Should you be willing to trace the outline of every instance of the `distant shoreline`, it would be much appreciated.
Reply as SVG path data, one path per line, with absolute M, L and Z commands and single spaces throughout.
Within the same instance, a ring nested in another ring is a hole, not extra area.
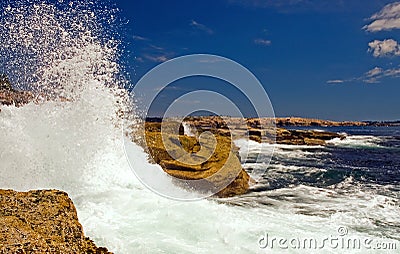
M 383 127 L 400 126 L 400 120 L 380 121 L 372 121 L 368 120 L 364 121 L 336 121 L 319 119 L 309 118 L 296 117 L 290 116 L 292 117 L 278 117 L 274 118 L 275 124 L 279 127 L 296 126 L 313 127 L 311 126 L 322 127 L 354 126 L 372 126 Z M 36 96 L 30 91 L 22 91 L 14 90 L 7 80 L 0 79 L 0 105 L 14 105 L 18 107 L 28 103 L 31 101 L 34 101 Z M 161 122 L 162 117 L 146 117 L 145 122 Z M 191 116 L 189 117 L 185 117 L 185 119 L 194 119 L 199 118 L 208 119 L 206 118 L 212 119 L 219 116 Z M 267 120 L 269 122 L 268 118 L 260 118 L 248 117 L 247 120 L 253 121 L 259 119 Z M 239 117 L 229 117 L 235 119 Z M 65 100 L 65 98 L 61 98 L 61 100 Z
M 391 127 L 400 126 L 400 120 L 392 121 L 336 121 L 316 119 L 311 118 L 291 117 L 275 117 L 275 124 L 279 127 L 296 126 L 311 127 L 315 126 L 316 127 L 335 127 L 344 126 L 348 127 L 353 126 L 364 126 L 387 127 Z M 162 122 L 162 117 L 146 117 L 146 122 Z M 193 119 L 200 118 L 205 119 L 209 118 L 211 119 L 217 116 L 191 116 L 189 117 L 184 117 L 187 119 Z M 267 118 L 245 118 L 248 120 L 265 119 L 269 119 Z M 234 119 L 238 117 L 230 117 Z

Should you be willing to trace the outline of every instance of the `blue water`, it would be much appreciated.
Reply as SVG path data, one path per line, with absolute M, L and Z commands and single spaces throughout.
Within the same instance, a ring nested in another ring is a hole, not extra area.
M 277 151 L 272 159 L 271 164 L 264 176 L 264 183 L 255 188 L 254 191 L 258 191 L 288 187 L 295 185 L 302 185 L 327 188 L 335 184 L 339 184 L 347 179 L 352 179 L 353 184 L 373 184 L 377 186 L 391 186 L 398 187 L 400 184 L 400 127 L 320 127 L 318 130 L 337 132 L 346 134 L 347 138 L 344 140 L 334 140 L 330 142 L 324 147 L 320 146 L 314 147 L 298 146 L 283 146 L 277 145 Z M 277 171 L 273 170 L 277 166 L 282 167 L 287 169 Z M 316 128 L 303 127 L 295 129 L 314 129 Z M 243 162 L 245 166 L 252 160 Z M 294 171 L 289 169 L 294 167 Z
M 308 130 L 322 130 L 326 131 L 346 133 L 350 135 L 363 135 L 384 136 L 399 137 L 400 135 L 400 126 L 379 127 L 371 126 L 351 126 L 329 127 L 302 127 L 298 126 L 300 127 L 287 127 L 287 129 Z
M 252 187 L 251 192 L 243 196 L 230 199 L 225 202 L 245 207 L 273 207 L 287 210 L 294 214 L 299 214 L 324 218 L 339 218 L 351 229 L 358 232 L 364 232 L 381 237 L 400 239 L 400 222 L 398 218 L 400 203 L 400 127 L 351 127 L 305 128 L 297 128 L 298 129 L 314 129 L 338 132 L 348 135 L 344 140 L 336 139 L 328 142 L 327 146 L 301 146 L 277 145 L 273 158 L 268 166 L 262 162 L 255 163 L 256 154 L 251 155 L 246 161 L 242 161 L 244 167 L 250 172 L 256 168 L 268 167 L 262 179 Z M 252 146 L 258 146 L 254 142 Z
M 323 168 L 327 169 L 327 173 L 321 176 L 323 181 L 314 183 L 321 186 L 329 185 L 334 182 L 343 180 L 348 177 L 353 177 L 356 181 L 364 183 L 371 183 L 381 185 L 400 185 L 400 127 L 328 127 L 317 129 L 348 134 L 348 139 L 354 138 L 356 141 L 352 143 L 340 142 L 335 144 L 331 144 L 319 150 L 327 153 L 323 156 L 317 156 L 314 162 L 317 165 L 323 164 Z

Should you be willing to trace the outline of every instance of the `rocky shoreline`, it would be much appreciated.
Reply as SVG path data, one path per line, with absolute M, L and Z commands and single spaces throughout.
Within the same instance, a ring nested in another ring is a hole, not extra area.
M 333 132 L 312 130 L 292 130 L 279 127 L 279 125 L 275 126 L 279 122 L 279 118 L 275 119 L 259 118 L 252 118 L 244 119 L 225 117 L 224 119 L 217 116 L 211 116 L 209 117 L 190 117 L 185 119 L 185 121 L 190 127 L 194 128 L 197 132 L 210 131 L 217 134 L 228 136 L 232 135 L 233 139 L 238 139 L 247 136 L 252 140 L 259 142 L 275 143 L 279 144 L 296 145 L 326 145 L 326 141 L 336 138 L 344 139 L 345 135 Z M 303 119 L 303 123 L 312 123 L 313 121 L 307 119 Z M 336 127 L 339 123 L 334 121 Z M 321 124 L 327 122 L 321 120 Z M 302 126 L 310 126 L 308 125 L 299 125 Z
M 225 178 L 233 176 L 235 180 L 221 191 L 215 195 L 219 197 L 228 197 L 246 193 L 249 189 L 251 180 L 246 171 L 242 168 L 237 148 L 232 141 L 237 139 L 248 138 L 257 142 L 262 142 L 292 145 L 313 145 L 321 146 L 326 145 L 326 141 L 336 138 L 345 139 L 344 135 L 332 132 L 307 130 L 289 130 L 282 128 L 275 128 L 268 119 L 242 119 L 226 117 L 211 116 L 207 117 L 185 117 L 183 124 L 177 119 L 167 119 L 162 123 L 161 119 L 153 119 L 145 122 L 145 131 L 133 134 L 142 137 L 140 143 L 150 155 L 150 159 L 161 166 L 165 172 L 180 179 L 193 180 L 206 179 L 212 176 L 220 170 L 226 168 L 223 173 Z M 199 191 L 203 188 L 212 189 L 223 184 L 214 180 L 207 181 L 207 186 L 190 186 Z M 211 133 L 214 139 L 200 139 L 203 133 Z M 190 128 L 193 135 L 187 135 L 185 128 Z M 212 142 L 217 142 L 213 147 Z
M 337 133 L 321 131 L 289 130 L 281 127 L 292 126 L 366 126 L 365 122 L 335 122 L 322 120 L 293 118 L 278 118 L 274 119 L 252 118 L 242 120 L 235 118 L 212 117 L 189 117 L 185 119 L 185 123 L 196 131 L 193 136 L 185 135 L 183 126 L 179 124 L 177 133 L 171 132 L 162 137 L 160 119 L 145 122 L 145 128 L 141 141 L 154 163 L 158 163 L 167 173 L 178 178 L 191 180 L 206 179 L 216 175 L 205 188 L 212 189 L 222 184 L 227 177 L 233 177 L 234 181 L 215 195 L 219 197 L 229 197 L 246 193 L 253 181 L 242 167 L 238 154 L 238 148 L 234 146 L 232 140 L 245 136 L 257 142 L 266 142 L 293 145 L 326 145 L 326 140 L 346 137 Z M 10 190 L 0 190 L 0 199 L 1 203 L 0 214 L 0 253 L 52 252 L 61 253 L 109 253 L 106 248 L 99 248 L 88 238 L 84 236 L 82 227 L 78 220 L 75 207 L 66 193 L 54 190 L 44 190 L 25 192 L 17 192 Z M 35 95 L 28 91 L 18 91 L 13 89 L 7 80 L 0 79 L 0 105 L 14 105 L 18 107 L 35 100 Z M 210 138 L 200 143 L 199 134 L 210 131 L 215 139 Z M 184 157 L 188 156 L 184 161 L 196 162 L 196 160 L 204 160 L 201 164 L 180 162 L 175 159 Z M 200 191 L 205 186 L 191 186 Z M 230 129 L 227 125 L 235 127 Z M 184 154 L 179 148 L 183 148 Z
M 305 118 L 295 117 L 283 117 L 279 118 L 275 118 L 275 124 L 280 127 L 297 126 L 313 126 L 328 127 L 349 126 L 367 126 L 368 124 L 367 122 L 353 121 L 335 121 L 316 119 Z
M 76 208 L 66 192 L 55 190 L 40 190 L 25 192 L 18 192 L 11 190 L 0 190 L 0 253 L 90 253 L 103 254 L 110 253 L 106 248 L 98 247 L 87 237 L 85 237 L 82 226 L 78 220 Z

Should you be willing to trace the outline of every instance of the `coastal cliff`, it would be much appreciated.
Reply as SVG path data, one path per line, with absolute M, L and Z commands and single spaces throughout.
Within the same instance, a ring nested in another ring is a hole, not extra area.
M 77 213 L 74 204 L 65 192 L 54 190 L 40 190 L 25 192 L 18 192 L 11 190 L 0 190 L 0 253 L 98 253 L 96 254 L 110 253 L 106 248 L 98 247 L 87 237 L 85 237 L 82 227 L 78 220 Z

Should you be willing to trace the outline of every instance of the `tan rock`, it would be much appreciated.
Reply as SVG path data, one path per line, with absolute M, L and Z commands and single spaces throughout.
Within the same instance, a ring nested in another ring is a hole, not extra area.
M 342 121 L 342 122 L 326 120 L 316 119 L 305 118 L 293 117 L 286 117 L 284 118 L 275 118 L 275 122 L 277 126 L 365 126 L 368 124 L 364 122 L 350 121 Z
M 325 141 L 321 139 L 309 138 L 304 138 L 304 143 L 307 145 L 315 146 L 319 145 L 322 146 L 326 145 L 326 142 Z
M 34 95 L 30 92 L 26 91 L 3 90 L 0 90 L 0 104 L 7 105 L 14 105 L 18 107 L 28 103 L 34 99 Z
M 163 169 L 169 174 L 179 179 L 192 180 L 206 179 L 202 182 L 202 186 L 196 185 L 190 186 L 199 191 L 204 191 L 217 189 L 228 184 L 227 179 L 231 179 L 234 181 L 215 195 L 221 197 L 225 197 L 242 194 L 246 193 L 249 187 L 249 181 L 250 177 L 242 167 L 237 154 L 237 150 L 229 136 L 216 133 L 212 135 L 200 135 L 199 141 L 196 137 L 165 133 L 161 134 L 160 123 L 146 123 L 146 128 L 145 137 L 147 149 L 149 153 L 155 162 L 160 164 Z
M 0 190 L 0 253 L 109 253 L 106 248 L 99 248 L 88 238 L 84 236 L 82 227 L 78 220 L 75 206 L 65 192 L 54 190 L 43 190 L 24 192 L 18 192 L 10 190 Z

